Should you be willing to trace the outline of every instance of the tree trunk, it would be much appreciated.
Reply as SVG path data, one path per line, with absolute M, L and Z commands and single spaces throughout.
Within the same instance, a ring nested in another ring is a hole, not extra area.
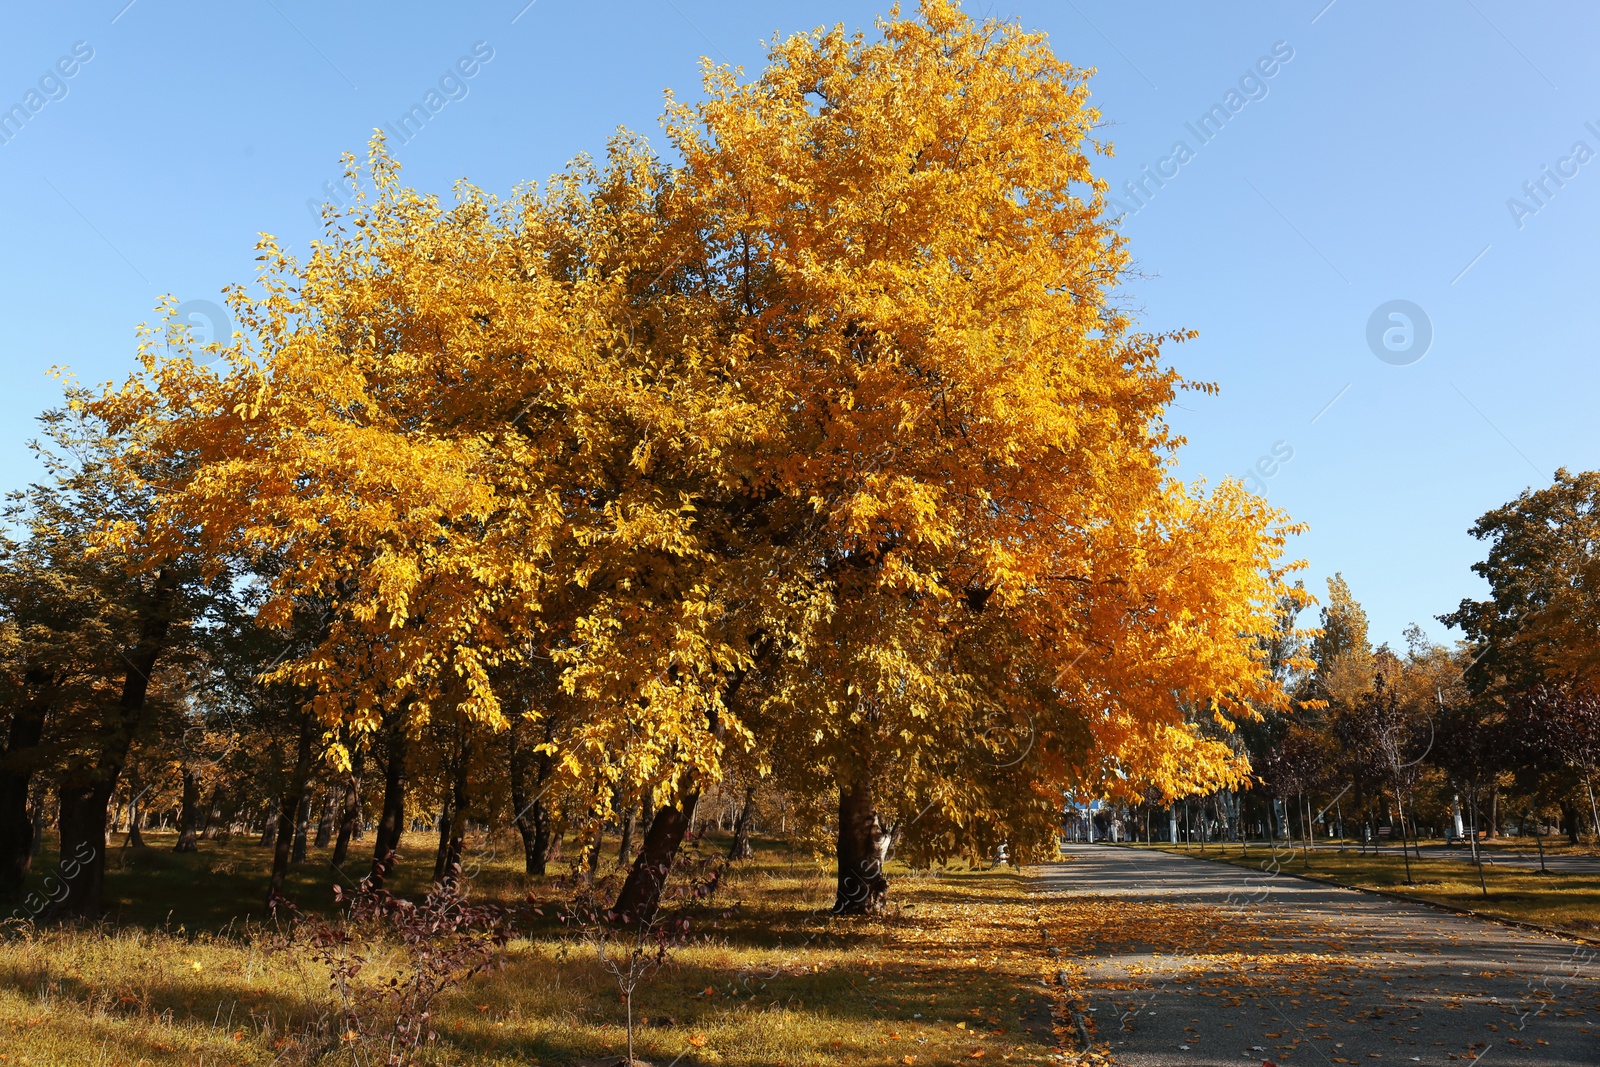
M 213 788 L 209 802 L 205 805 L 206 817 L 204 827 L 200 835 L 202 839 L 215 841 L 222 823 L 225 798 L 223 789 L 220 784 Z
M 175 848 L 176 852 L 197 852 L 199 835 L 199 783 L 191 769 L 186 766 L 181 770 L 182 790 L 178 838 Z
M 364 769 L 365 749 L 359 748 L 351 755 L 351 771 L 343 790 L 343 805 L 339 823 L 338 835 L 330 862 L 331 866 L 342 867 L 346 860 L 349 846 L 360 820 L 361 812 L 361 775 Z
M 323 805 L 315 836 L 314 847 L 321 849 L 328 848 L 332 840 L 336 812 L 339 807 L 341 788 L 329 787 L 323 792 Z
M 305 792 L 311 769 L 314 720 L 308 709 L 302 712 L 301 725 L 297 742 L 295 762 L 288 788 L 282 796 L 277 820 L 278 830 L 274 847 L 273 865 L 266 902 L 269 910 L 276 906 L 276 901 L 280 899 L 297 838 L 303 851 L 303 824 L 300 817 L 306 800 Z
M 471 756 L 471 743 L 464 724 L 457 724 L 457 741 L 449 766 L 451 778 L 440 819 L 438 847 L 436 853 L 433 882 L 453 887 L 460 866 L 464 845 L 469 800 L 469 779 Z
M 587 881 L 592 884 L 597 877 L 603 845 L 604 827 L 603 821 L 597 821 L 595 828 L 595 836 L 590 846 L 586 864 L 587 868 Z
M 729 860 L 740 860 L 749 858 L 752 853 L 750 842 L 750 835 L 755 813 L 755 802 L 756 786 L 752 784 L 746 787 L 744 800 L 735 822 L 733 839 L 729 853 Z
M 467 728 L 463 723 L 461 742 L 457 757 L 452 793 L 449 825 L 444 868 L 442 872 L 442 880 L 446 885 L 454 886 L 461 866 L 470 805 L 470 776 L 472 753 L 471 736 L 466 732 Z
M 136 775 L 130 775 L 130 789 L 135 791 L 128 804 L 128 827 L 126 841 L 128 847 L 140 849 L 148 847 L 142 837 L 141 824 L 145 815 L 141 800 L 145 791 Z
M 1584 777 L 1585 784 L 1591 809 L 1592 827 L 1597 836 L 1600 837 L 1600 806 L 1597 806 L 1596 796 L 1594 791 L 1592 774 L 1586 770 Z
M 19 895 L 30 871 L 37 838 L 35 822 L 28 809 L 29 793 L 45 722 L 56 693 L 56 680 L 53 674 L 37 669 L 26 672 L 24 680 L 27 697 L 13 712 L 3 757 L 0 761 L 0 900 L 11 900 Z
M 526 874 L 535 877 L 543 877 L 559 843 L 560 827 L 556 825 L 551 805 L 546 802 L 545 797 L 555 770 L 555 761 L 549 753 L 529 751 L 524 743 L 517 723 L 509 733 L 511 793 L 513 820 L 523 843 Z M 553 727 L 547 720 L 545 731 L 545 741 L 553 739 Z
M 369 881 L 373 888 L 381 888 L 387 875 L 393 868 L 404 827 L 404 765 L 407 747 L 403 719 L 391 724 L 386 741 L 385 785 L 380 818 L 375 835 L 374 856 Z
M 637 806 L 633 805 L 621 814 L 620 837 L 618 852 L 618 868 L 625 866 L 632 858 L 633 845 Z
M 127 666 L 118 703 L 116 725 L 101 749 L 97 766 L 78 766 L 64 775 L 61 785 L 62 811 L 58 872 L 65 895 L 47 912 L 50 920 L 74 918 L 98 919 L 103 912 L 104 889 L 106 807 L 123 771 L 135 733 L 142 722 L 150 678 L 166 645 L 169 625 L 168 608 L 178 582 L 174 571 L 166 567 L 155 574 L 150 594 L 143 607 L 138 641 L 122 657 Z
M 895 834 L 884 826 L 875 808 L 870 781 L 863 774 L 851 782 L 840 781 L 837 844 L 837 888 L 833 913 L 848 915 L 880 913 L 886 903 L 888 883 L 883 871 Z
M 1559 803 L 1562 821 L 1570 845 L 1577 846 L 1580 842 L 1579 820 L 1576 806 L 1567 800 L 1563 799 Z
M 627 922 L 649 922 L 659 905 L 662 890 L 677 852 L 688 830 L 699 796 L 691 787 L 688 774 L 679 779 L 679 802 L 664 805 L 655 813 L 648 832 L 644 837 L 640 851 L 611 910 Z
M 302 789 L 301 799 L 297 809 L 296 827 L 292 850 L 291 863 L 302 863 L 307 859 L 310 814 L 313 804 L 313 798 L 308 790 Z
M 452 803 L 448 794 L 435 823 L 438 836 L 432 880 L 436 883 L 443 881 L 446 869 L 452 825 Z
M 62 786 L 59 826 L 63 849 L 58 862 L 59 894 L 46 914 L 50 918 L 98 918 L 103 912 L 107 808 L 114 784 L 106 781 Z
M 139 804 L 139 797 L 141 793 L 128 802 L 128 848 L 149 848 L 144 841 L 144 833 L 139 832 L 139 822 L 144 821 L 144 805 Z
M 267 817 L 258 846 L 264 848 L 274 847 L 277 836 L 280 809 L 280 805 L 275 802 Z
M 35 786 L 35 799 L 32 806 L 32 831 L 33 835 L 32 856 L 37 857 L 42 849 L 48 787 L 36 781 Z

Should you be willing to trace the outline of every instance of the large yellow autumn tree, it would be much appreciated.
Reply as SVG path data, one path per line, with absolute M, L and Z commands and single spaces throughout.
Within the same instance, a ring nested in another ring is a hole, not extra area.
M 260 289 L 231 294 L 243 335 L 213 352 L 145 349 L 143 372 L 98 399 L 93 412 L 191 473 L 166 487 L 144 551 L 245 560 L 267 585 L 262 624 L 284 627 L 314 611 L 317 645 L 273 670 L 313 694 L 333 759 L 379 735 L 414 736 L 438 713 L 483 730 L 504 730 L 510 690 L 519 715 L 562 718 L 546 741 L 571 779 L 623 785 L 660 807 L 618 908 L 633 915 L 651 909 L 702 787 L 718 777 L 730 745 L 759 767 L 838 800 L 839 911 L 872 910 L 884 901 L 883 859 L 898 836 L 931 858 L 1008 841 L 1024 856 L 1049 849 L 1064 790 L 1183 793 L 1236 780 L 1246 768 L 1200 727 L 1283 703 L 1262 653 L 1283 587 L 1285 519 L 1231 482 L 1208 492 L 1175 481 L 1165 407 L 1187 383 L 1162 360 L 1164 338 L 1140 333 L 1114 300 L 1127 257 L 1105 208 L 1084 73 L 1056 59 L 1041 36 L 928 0 L 914 19 L 891 15 L 874 42 L 838 29 L 788 39 L 756 81 L 708 68 L 704 103 L 669 106 L 670 165 L 629 134 L 614 138 L 603 168 L 586 163 L 502 202 L 463 186 L 452 209 L 404 188 L 378 141 L 370 157 L 378 196 L 337 217 L 303 264 L 265 239 Z
M 781 432 L 754 466 L 789 551 L 786 578 L 805 591 L 809 630 L 763 666 L 759 735 L 774 740 L 799 774 L 838 789 L 839 910 L 876 907 L 883 895 L 882 858 L 897 829 L 919 822 L 949 849 L 1007 838 L 1025 855 L 1050 847 L 1064 787 L 1100 791 L 1214 789 L 1242 772 L 1224 744 L 1200 739 L 1196 716 L 1251 715 L 1253 705 L 1282 703 L 1258 650 L 1282 587 L 1283 519 L 1231 483 L 1206 496 L 1173 482 L 1164 409 L 1184 383 L 1159 357 L 1163 338 L 1137 333 L 1113 299 L 1127 260 L 1091 166 L 1095 123 L 1083 74 L 1055 57 L 1042 36 L 1003 22 L 975 22 L 951 4 L 927 0 L 916 20 L 890 16 L 874 43 L 836 28 L 779 43 L 763 76 L 745 85 L 726 68 L 707 71 L 705 104 L 671 108 L 668 128 L 685 161 L 682 181 L 728 308 L 727 364 L 759 406 L 782 420 Z M 894 797 L 882 811 L 873 797 L 891 783 Z

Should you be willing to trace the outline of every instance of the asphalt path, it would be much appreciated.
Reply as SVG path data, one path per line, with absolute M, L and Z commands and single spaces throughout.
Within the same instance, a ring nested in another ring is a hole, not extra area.
M 1055 931 L 1055 948 L 1096 1041 L 1109 1043 L 1115 1062 L 1126 1067 L 1192 1067 L 1241 1064 L 1518 1063 L 1551 1067 L 1600 1066 L 1600 949 L 1573 941 L 1275 873 L 1159 852 L 1104 845 L 1067 847 L 1065 861 L 1044 867 L 1042 889 L 1078 903 L 1078 928 Z

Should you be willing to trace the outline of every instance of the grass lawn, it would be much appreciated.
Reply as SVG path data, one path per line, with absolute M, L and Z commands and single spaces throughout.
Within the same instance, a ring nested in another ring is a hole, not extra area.
M 1534 869 L 1490 863 L 1483 865 L 1484 896 L 1476 865 L 1463 858 L 1440 858 L 1424 846 L 1422 859 L 1410 858 L 1412 884 L 1407 884 L 1406 866 L 1396 846 L 1386 845 L 1379 855 L 1358 853 L 1353 843 L 1341 852 L 1335 843 L 1312 848 L 1308 858 L 1299 847 L 1292 852 L 1280 847 L 1275 860 L 1268 846 L 1209 843 L 1204 850 L 1167 845 L 1152 846 L 1171 852 L 1227 862 L 1270 871 L 1274 862 L 1283 873 L 1310 877 L 1337 884 L 1401 894 L 1498 918 L 1527 922 L 1591 938 L 1600 938 L 1600 872 L 1551 871 L 1543 874 Z M 1583 850 L 1547 849 L 1547 855 L 1585 855 Z M 1489 846 L 1484 853 L 1488 855 L 1501 846 Z
M 1056 1047 L 1050 1010 L 1063 991 L 1045 984 L 1057 971 L 1048 947 L 1054 931 L 1070 927 L 1065 905 L 1033 894 L 1031 878 L 1014 870 L 915 872 L 891 869 L 891 915 L 868 920 L 832 918 L 832 865 L 778 844 L 762 842 L 754 859 L 730 867 L 711 905 L 697 905 L 690 944 L 635 994 L 638 1056 L 658 1064 L 790 1065 L 971 1063 L 978 1060 L 1042 1062 Z M 260 912 L 269 854 L 249 841 L 203 845 L 199 854 L 175 855 L 170 835 L 148 834 L 149 849 L 114 853 L 106 887 L 111 919 L 98 929 L 58 930 L 12 922 L 0 942 L 0 1065 L 115 1065 L 354 1064 L 357 1047 L 340 1047 L 326 969 L 303 952 L 273 947 L 276 926 Z M 589 945 L 571 935 L 547 906 L 545 919 L 532 918 L 504 952 L 504 966 L 444 996 L 433 1024 L 440 1035 L 421 1062 L 468 1065 L 615 1063 L 626 1050 L 621 997 Z M 553 885 L 524 877 L 514 837 L 468 843 L 481 867 L 469 890 L 475 901 L 556 901 Z M 332 903 L 326 852 L 314 851 L 292 878 L 288 895 L 303 906 Z M 397 889 L 415 892 L 431 864 L 432 835 L 415 835 Z M 398 948 L 377 942 L 372 969 L 384 974 Z

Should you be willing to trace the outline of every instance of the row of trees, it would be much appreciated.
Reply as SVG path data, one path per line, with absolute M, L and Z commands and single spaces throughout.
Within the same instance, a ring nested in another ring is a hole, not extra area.
M 1473 568 L 1490 586 L 1486 600 L 1467 599 L 1440 620 L 1466 634 L 1452 649 L 1432 643 L 1418 626 L 1408 629 L 1403 651 L 1369 644 L 1367 617 L 1341 576 L 1330 579 L 1319 627 L 1308 640 L 1292 628 L 1298 605 L 1286 600 L 1275 655 L 1284 684 L 1297 698 L 1293 715 L 1271 713 L 1239 730 L 1235 742 L 1248 754 L 1261 786 L 1253 799 L 1224 793 L 1182 806 L 1175 821 L 1186 833 L 1234 836 L 1251 827 L 1289 839 L 1338 832 L 1373 839 L 1381 833 L 1400 844 L 1423 833 L 1494 837 L 1510 823 L 1540 835 L 1560 826 L 1575 844 L 1584 828 L 1600 831 L 1600 810 L 1595 791 L 1600 769 L 1600 681 L 1595 654 L 1600 587 L 1600 473 L 1571 474 L 1562 469 L 1549 487 L 1530 491 L 1482 516 L 1471 532 L 1490 546 L 1487 559 Z M 1289 666 L 1304 641 L 1305 668 Z M 1170 832 L 1163 816 L 1159 834 Z
M 622 131 L 606 154 L 501 201 L 463 184 L 451 208 L 404 187 L 379 135 L 368 154 L 373 195 L 327 217 L 327 233 L 303 263 L 263 237 L 259 284 L 227 293 L 240 332 L 202 346 L 171 321 L 142 338 L 139 371 L 120 385 L 78 390 L 45 423 L 51 478 L 15 501 L 2 588 L 9 728 L 0 787 L 0 888 L 15 892 L 26 870 L 41 787 L 58 799 L 61 844 L 66 914 L 99 913 L 108 803 L 129 775 L 176 774 L 188 843 L 217 811 L 276 807 L 276 892 L 317 771 L 339 794 L 341 852 L 362 809 L 374 823 L 371 878 L 387 876 L 398 835 L 419 802 L 443 806 L 442 872 L 471 817 L 516 825 L 537 874 L 563 821 L 585 834 L 638 809 L 648 824 L 616 910 L 647 915 L 705 790 L 728 780 L 775 783 L 834 838 L 841 913 L 881 907 L 888 849 L 922 860 L 1008 848 L 1024 861 L 1053 850 L 1064 790 L 1172 796 L 1239 784 L 1249 764 L 1228 733 L 1234 721 L 1289 706 L 1266 652 L 1288 601 L 1285 518 L 1232 482 L 1207 490 L 1175 480 L 1165 408 L 1188 383 L 1162 360 L 1169 337 L 1140 333 L 1115 299 L 1128 257 L 1106 209 L 1084 76 L 1015 24 L 972 21 L 943 0 L 925 0 L 917 18 L 891 18 L 874 41 L 836 29 L 785 40 L 756 80 L 707 67 L 703 104 L 670 103 L 663 119 L 674 163 Z

